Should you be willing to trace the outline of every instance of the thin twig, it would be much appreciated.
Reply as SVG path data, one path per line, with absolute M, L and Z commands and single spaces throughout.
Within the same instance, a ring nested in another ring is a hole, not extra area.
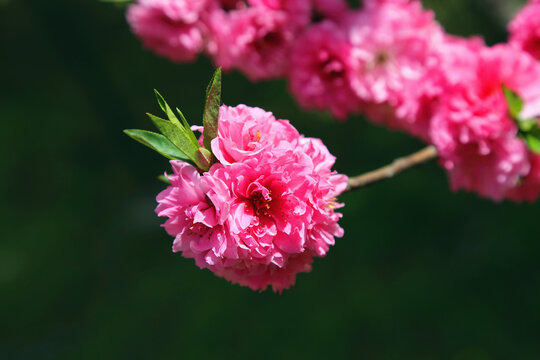
M 437 157 L 437 149 L 433 146 L 429 146 L 421 150 L 408 156 L 396 159 L 391 164 L 370 172 L 354 177 L 349 178 L 349 183 L 347 188 L 344 192 L 352 191 L 375 183 L 387 179 L 391 178 L 404 171 L 415 166 L 426 162 Z

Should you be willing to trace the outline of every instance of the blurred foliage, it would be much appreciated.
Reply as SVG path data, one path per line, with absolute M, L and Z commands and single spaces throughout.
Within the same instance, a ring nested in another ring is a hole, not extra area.
M 121 8 L 93 0 L 19 1 L 0 1 L 0 35 L 2 64 L 0 154 L 3 175 L 0 179 L 0 359 L 171 359 L 268 359 L 287 358 L 453 360 L 540 359 L 540 270 L 538 263 L 540 245 L 534 224 L 538 222 L 539 205 L 496 204 L 469 194 L 450 192 L 444 172 L 434 163 L 410 171 L 396 179 L 341 197 L 346 204 L 342 224 L 346 232 L 326 258 L 316 260 L 312 273 L 299 275 L 296 286 L 282 295 L 259 293 L 225 282 L 171 251 L 172 239 L 165 233 L 153 211 L 156 194 L 165 187 L 155 177 L 169 168 L 166 159 L 130 140 L 121 131 L 126 128 L 152 128 L 144 113 L 158 111 L 152 89 L 159 89 L 173 105 L 181 107 L 190 122 L 200 124 L 206 83 L 214 68 L 204 57 L 195 64 L 175 65 L 144 50 L 128 30 Z M 422 144 L 405 135 L 374 126 L 357 116 L 339 124 L 325 114 L 303 112 L 292 100 L 283 81 L 252 84 L 236 72 L 224 75 L 223 102 L 259 106 L 290 120 L 305 135 L 322 138 L 338 159 L 336 169 L 349 175 L 367 171 L 420 148 Z M 483 34 L 492 43 L 505 40 L 504 26 L 495 1 L 481 0 L 425 1 L 451 33 L 463 35 Z

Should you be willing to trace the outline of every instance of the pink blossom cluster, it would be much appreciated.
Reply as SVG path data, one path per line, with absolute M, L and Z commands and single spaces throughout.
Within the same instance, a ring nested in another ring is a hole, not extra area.
M 206 173 L 187 163 L 172 159 L 173 174 L 167 176 L 172 184 L 158 196 L 157 214 L 168 218 L 164 225 L 167 232 L 174 237 L 173 251 L 180 252 L 187 258 L 194 258 L 197 265 L 240 285 L 262 290 L 270 286 L 277 292 L 293 285 L 297 273 L 310 271 L 313 258 L 325 256 L 336 237 L 343 237 L 343 229 L 337 224 L 341 214 L 334 211 L 342 205 L 335 199 L 347 186 L 348 178 L 331 170 L 335 159 L 320 140 L 302 136 L 287 120 L 276 120 L 272 113 L 256 108 L 240 105 L 235 107 L 222 106 L 219 113 L 218 134 L 211 142 L 211 149 L 217 160 Z
M 238 69 L 254 80 L 284 77 L 288 79 L 290 91 L 303 108 L 328 111 L 341 120 L 352 114 L 362 113 L 375 123 L 406 132 L 436 147 L 440 156 L 440 163 L 448 172 L 453 190 L 467 190 L 495 200 L 535 201 L 540 195 L 540 161 L 519 136 L 516 121 L 510 116 L 503 91 L 503 85 L 517 93 L 526 102 L 522 117 L 534 117 L 540 114 L 540 0 L 532 0 L 509 25 L 510 35 L 509 43 L 488 47 L 481 38 L 466 38 L 448 35 L 435 19 L 432 11 L 424 9 L 419 0 L 364 0 L 362 9 L 350 9 L 343 0 L 140 0 L 129 8 L 128 19 L 133 29 L 147 47 L 175 61 L 190 61 L 200 52 L 204 52 L 225 69 Z
M 314 16 L 339 20 L 348 9 L 344 0 L 139 0 L 128 8 L 127 17 L 134 33 L 142 39 L 144 46 L 173 61 L 180 62 L 193 61 L 201 51 L 212 57 L 224 70 L 237 69 L 243 72 L 252 80 L 258 80 L 282 77 L 288 75 L 290 55 L 298 37 L 310 24 Z

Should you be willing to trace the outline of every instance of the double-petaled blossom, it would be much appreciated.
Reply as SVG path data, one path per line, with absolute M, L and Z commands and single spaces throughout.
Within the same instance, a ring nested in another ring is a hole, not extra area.
M 349 79 L 350 85 L 360 100 L 368 104 L 365 109 L 375 122 L 381 123 L 390 127 L 403 129 L 421 137 L 425 137 L 424 133 L 415 129 L 416 111 L 410 104 L 420 102 L 425 90 L 423 86 L 427 79 L 427 69 L 435 60 L 434 52 L 444 38 L 444 33 L 439 24 L 435 21 L 433 12 L 424 10 L 419 1 L 379 1 L 367 3 L 366 8 L 351 15 L 347 22 L 350 41 L 352 46 L 350 63 L 352 68 Z
M 281 77 L 285 75 L 289 68 L 289 54 L 298 28 L 291 20 L 291 15 L 285 11 L 268 9 L 261 7 L 250 7 L 234 11 L 224 12 L 218 9 L 210 14 L 209 27 L 211 31 L 211 53 L 215 62 L 225 70 L 236 69 L 241 71 L 252 80 L 260 80 Z
M 358 98 L 349 85 L 349 74 L 352 70 L 350 64 L 352 48 L 344 30 L 334 23 L 329 21 L 324 21 L 308 29 L 298 41 L 298 45 L 294 48 L 291 58 L 291 69 L 289 77 L 290 90 L 297 100 L 303 107 L 324 110 L 330 109 L 334 116 L 341 119 L 346 117 L 349 113 L 359 109 Z
M 207 172 L 201 173 L 191 165 L 175 160 L 171 161 L 174 173 L 168 176 L 172 184 L 158 196 L 157 214 L 168 218 L 164 225 L 168 233 L 176 238 L 172 250 L 182 252 L 183 256 L 195 259 L 197 265 L 240 285 L 262 290 L 269 286 L 278 292 L 293 285 L 297 273 L 309 271 L 314 257 L 325 256 L 335 237 L 343 236 L 343 231 L 337 223 L 341 215 L 334 210 L 342 205 L 335 199 L 346 187 L 348 178 L 331 170 L 335 160 L 320 140 L 302 137 L 286 120 L 276 120 L 272 114 L 259 109 L 241 105 L 236 107 L 222 106 L 220 110 L 218 136 L 212 140 L 211 147 L 218 161 Z
M 508 106 L 503 93 L 503 85 L 518 93 L 527 102 L 534 102 L 540 95 L 540 64 L 527 54 L 517 51 L 506 45 L 500 45 L 492 48 L 486 48 L 480 51 L 476 60 L 475 73 L 465 73 L 461 81 L 447 87 L 444 94 L 439 98 L 439 105 L 431 123 L 431 140 L 438 149 L 442 165 L 448 170 L 452 186 L 455 190 L 462 189 L 476 192 L 483 196 L 498 200 L 505 198 L 531 171 L 529 151 L 524 141 L 518 137 L 518 128 L 514 119 L 510 116 Z

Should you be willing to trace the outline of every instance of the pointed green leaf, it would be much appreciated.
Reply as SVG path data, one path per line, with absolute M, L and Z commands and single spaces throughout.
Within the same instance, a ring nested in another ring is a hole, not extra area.
M 169 179 L 164 175 L 160 175 L 156 178 L 161 181 L 169 185 L 171 185 L 171 183 Z
M 218 130 L 218 124 L 219 110 L 221 102 L 221 68 L 218 68 L 215 72 L 211 81 L 207 89 L 207 96 L 203 115 L 204 137 L 204 147 L 210 151 L 211 151 L 211 141 L 217 136 Z
M 518 119 L 521 112 L 523 108 L 523 101 L 517 93 L 503 85 L 503 89 L 510 115 L 515 119 Z
M 176 110 L 180 117 L 181 122 L 184 127 L 190 127 L 189 122 L 188 124 L 187 120 L 181 111 L 177 106 L 176 109 Z
M 532 134 L 529 134 L 525 135 L 525 140 L 529 149 L 534 152 L 538 154 L 540 154 L 540 137 L 536 136 Z
M 155 94 L 158 102 L 161 108 L 166 114 L 169 120 L 176 125 L 181 126 L 180 122 L 179 121 L 174 113 L 168 104 L 164 99 L 163 97 L 158 91 L 154 89 Z
M 152 149 L 165 157 L 169 159 L 176 159 L 185 161 L 189 159 L 178 149 L 163 135 L 148 131 L 135 129 L 128 129 L 123 132 L 140 143 Z
M 200 146 L 199 142 L 198 142 L 197 138 L 191 129 L 191 127 L 184 116 L 182 112 L 177 108 L 176 109 L 182 122 L 184 128 L 190 131 L 186 131 L 186 132 L 189 136 L 191 141 L 198 147 Z
M 195 151 L 199 148 L 193 144 L 189 137 L 186 133 L 186 129 L 182 127 L 176 125 L 171 122 L 153 115 L 151 114 L 147 114 L 154 124 L 167 139 L 176 147 L 181 151 L 190 159 L 197 164 Z M 192 131 L 188 129 L 190 132 Z

